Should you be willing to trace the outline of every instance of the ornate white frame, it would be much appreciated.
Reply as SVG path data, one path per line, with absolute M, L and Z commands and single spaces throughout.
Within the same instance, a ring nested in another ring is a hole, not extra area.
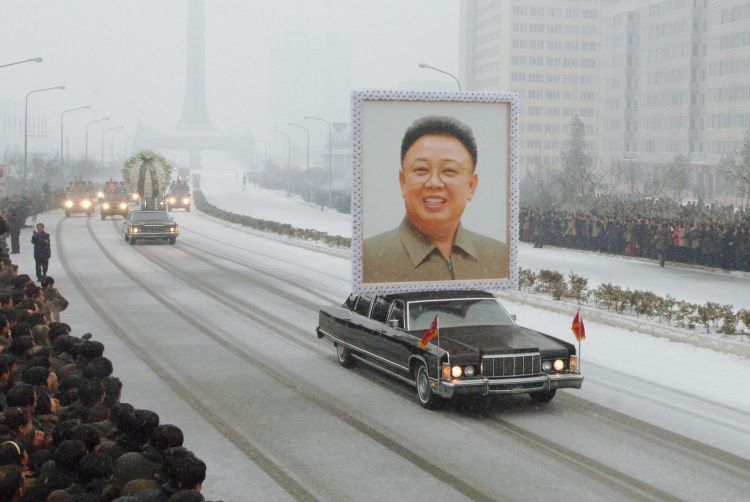
M 513 92 L 482 92 L 408 91 L 377 89 L 354 90 L 351 95 L 352 155 L 353 172 L 352 177 L 352 237 L 351 246 L 353 291 L 359 294 L 367 293 L 378 294 L 417 291 L 465 290 L 481 289 L 486 290 L 518 289 L 519 194 L 518 143 L 518 123 L 519 101 L 518 94 Z M 509 138 L 502 138 L 509 141 L 509 157 L 510 175 L 507 198 L 509 221 L 509 278 L 499 280 L 479 280 L 389 283 L 376 286 L 362 284 L 363 273 L 362 258 L 363 228 L 362 222 L 363 200 L 362 151 L 363 146 L 362 125 L 363 106 L 365 101 L 405 101 L 507 103 L 510 105 L 509 127 Z

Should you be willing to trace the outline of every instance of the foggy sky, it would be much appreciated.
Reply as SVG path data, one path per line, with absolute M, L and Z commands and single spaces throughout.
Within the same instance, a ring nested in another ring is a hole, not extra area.
M 444 86 L 448 77 L 416 66 L 422 61 L 458 74 L 459 1 L 453 0 L 308 0 L 276 0 L 265 2 L 246 0 L 205 0 L 206 88 L 208 111 L 215 129 L 229 132 L 248 131 L 260 140 L 268 139 L 272 130 L 309 114 L 349 123 L 349 93 L 352 88 L 392 88 L 409 81 L 434 81 L 436 86 Z M 59 114 L 63 109 L 90 104 L 93 109 L 65 116 L 66 137 L 70 133 L 72 154 L 80 153 L 86 122 L 106 115 L 112 118 L 101 127 L 124 125 L 129 136 L 139 120 L 146 126 L 162 129 L 174 128 L 180 116 L 184 97 L 184 70 L 187 5 L 183 0 L 0 0 L 0 64 L 41 56 L 44 63 L 29 63 L 0 69 L 0 95 L 22 107 L 28 90 L 66 84 L 67 90 L 34 94 L 32 104 L 47 111 L 51 148 L 59 131 Z

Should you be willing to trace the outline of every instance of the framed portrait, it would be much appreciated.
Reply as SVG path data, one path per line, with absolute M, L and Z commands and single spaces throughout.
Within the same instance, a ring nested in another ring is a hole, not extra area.
M 512 92 L 426 92 L 386 90 L 364 90 L 352 92 L 352 148 L 353 170 L 352 205 L 352 242 L 353 290 L 358 293 L 385 293 L 429 290 L 484 289 L 497 290 L 517 287 L 518 213 L 517 121 L 518 97 Z

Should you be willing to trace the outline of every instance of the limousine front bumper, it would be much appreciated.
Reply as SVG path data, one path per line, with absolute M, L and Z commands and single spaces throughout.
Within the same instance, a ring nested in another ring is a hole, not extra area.
M 435 393 L 441 397 L 450 398 L 457 396 L 499 394 L 517 394 L 541 391 L 548 391 L 565 388 L 571 388 L 580 389 L 583 381 L 583 375 L 576 373 L 553 373 L 529 377 L 492 379 L 482 378 L 467 380 L 442 380 L 433 382 Z

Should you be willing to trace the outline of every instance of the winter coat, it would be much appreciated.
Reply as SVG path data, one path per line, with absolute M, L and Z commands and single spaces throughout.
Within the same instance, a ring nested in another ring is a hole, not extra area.
M 34 256 L 35 260 L 47 260 L 51 258 L 50 235 L 43 231 L 39 232 L 34 232 L 31 239 L 31 242 L 34 246 Z
M 60 318 L 59 313 L 67 308 L 68 302 L 59 292 L 55 287 L 48 287 L 44 289 L 45 297 L 47 300 L 44 304 L 42 310 L 51 322 L 59 322 Z

